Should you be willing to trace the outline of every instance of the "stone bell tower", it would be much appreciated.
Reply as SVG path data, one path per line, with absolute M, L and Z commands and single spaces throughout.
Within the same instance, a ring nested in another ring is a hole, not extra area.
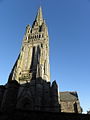
M 9 81 L 14 80 L 18 81 L 21 84 L 28 82 L 30 82 L 32 79 L 41 78 L 44 80 L 46 80 L 48 83 L 50 80 L 50 73 L 49 56 L 49 43 L 48 30 L 44 19 L 43 18 L 42 12 L 42 8 L 40 7 L 37 14 L 34 22 L 33 23 L 32 27 L 29 26 L 31 25 L 27 25 L 26 30 L 23 41 L 20 53 L 16 62 L 11 72 L 9 77 Z

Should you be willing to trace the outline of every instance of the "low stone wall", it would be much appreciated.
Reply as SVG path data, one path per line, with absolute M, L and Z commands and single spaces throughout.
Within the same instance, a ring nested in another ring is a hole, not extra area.
M 17 119 L 22 120 L 48 120 L 46 119 L 53 120 L 90 120 L 90 115 L 86 114 L 82 114 L 68 113 L 61 113 L 57 112 L 59 113 L 51 112 L 46 112 L 32 111 L 28 111 L 16 110 L 12 110 L 14 111 L 9 112 L 11 111 L 7 112 L 0 112 L 0 120 L 19 120 Z

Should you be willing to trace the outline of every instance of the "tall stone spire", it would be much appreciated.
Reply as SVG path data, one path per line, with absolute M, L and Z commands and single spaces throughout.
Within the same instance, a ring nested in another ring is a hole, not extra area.
M 32 80 L 37 80 L 35 79 L 40 78 L 47 81 L 50 81 L 50 73 L 49 56 L 49 43 L 48 30 L 44 19 L 43 18 L 42 12 L 42 8 L 40 7 L 37 14 L 34 22 L 31 28 L 30 25 L 27 25 L 26 30 L 24 37 L 23 42 L 20 53 L 16 62 L 13 68 L 9 77 L 9 80 L 17 80 L 20 84 L 24 83 L 29 82 Z
M 43 21 L 42 9 L 40 5 L 40 9 L 39 7 L 38 12 L 36 17 L 36 21 L 37 21 L 39 25 L 42 25 Z

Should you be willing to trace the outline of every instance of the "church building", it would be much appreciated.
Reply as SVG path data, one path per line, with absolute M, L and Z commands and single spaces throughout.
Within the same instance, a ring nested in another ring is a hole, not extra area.
M 0 87 L 0 109 L 1 111 L 5 111 L 17 109 L 24 110 L 38 111 L 57 112 L 64 112 L 77 113 L 81 113 L 82 111 L 77 93 L 78 92 L 59 92 L 58 90 L 58 86 L 56 82 L 57 81 L 50 82 L 50 72 L 49 53 L 49 40 L 48 29 L 45 21 L 42 14 L 42 9 L 41 6 L 38 10 L 36 17 L 32 25 L 33 26 L 27 25 L 26 28 L 25 34 L 24 36 L 21 49 L 17 59 L 13 67 L 9 76 L 7 84 L 3 86 L 2 84 Z

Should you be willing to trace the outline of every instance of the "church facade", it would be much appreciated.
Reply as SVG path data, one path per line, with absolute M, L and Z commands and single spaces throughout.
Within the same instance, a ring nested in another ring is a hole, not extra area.
M 80 113 L 82 112 L 79 101 L 78 96 L 76 92 L 59 92 L 58 90 L 58 86 L 56 82 L 57 81 L 50 82 L 50 73 L 49 54 L 49 40 L 48 29 L 42 14 L 42 8 L 40 7 L 37 14 L 32 26 L 32 27 L 29 25 L 26 26 L 26 29 L 22 45 L 20 53 L 12 70 L 9 76 L 7 84 L 3 86 L 0 86 L 0 110 L 3 111 L 18 109 L 25 110 L 41 111 L 56 112 L 63 112 Z

